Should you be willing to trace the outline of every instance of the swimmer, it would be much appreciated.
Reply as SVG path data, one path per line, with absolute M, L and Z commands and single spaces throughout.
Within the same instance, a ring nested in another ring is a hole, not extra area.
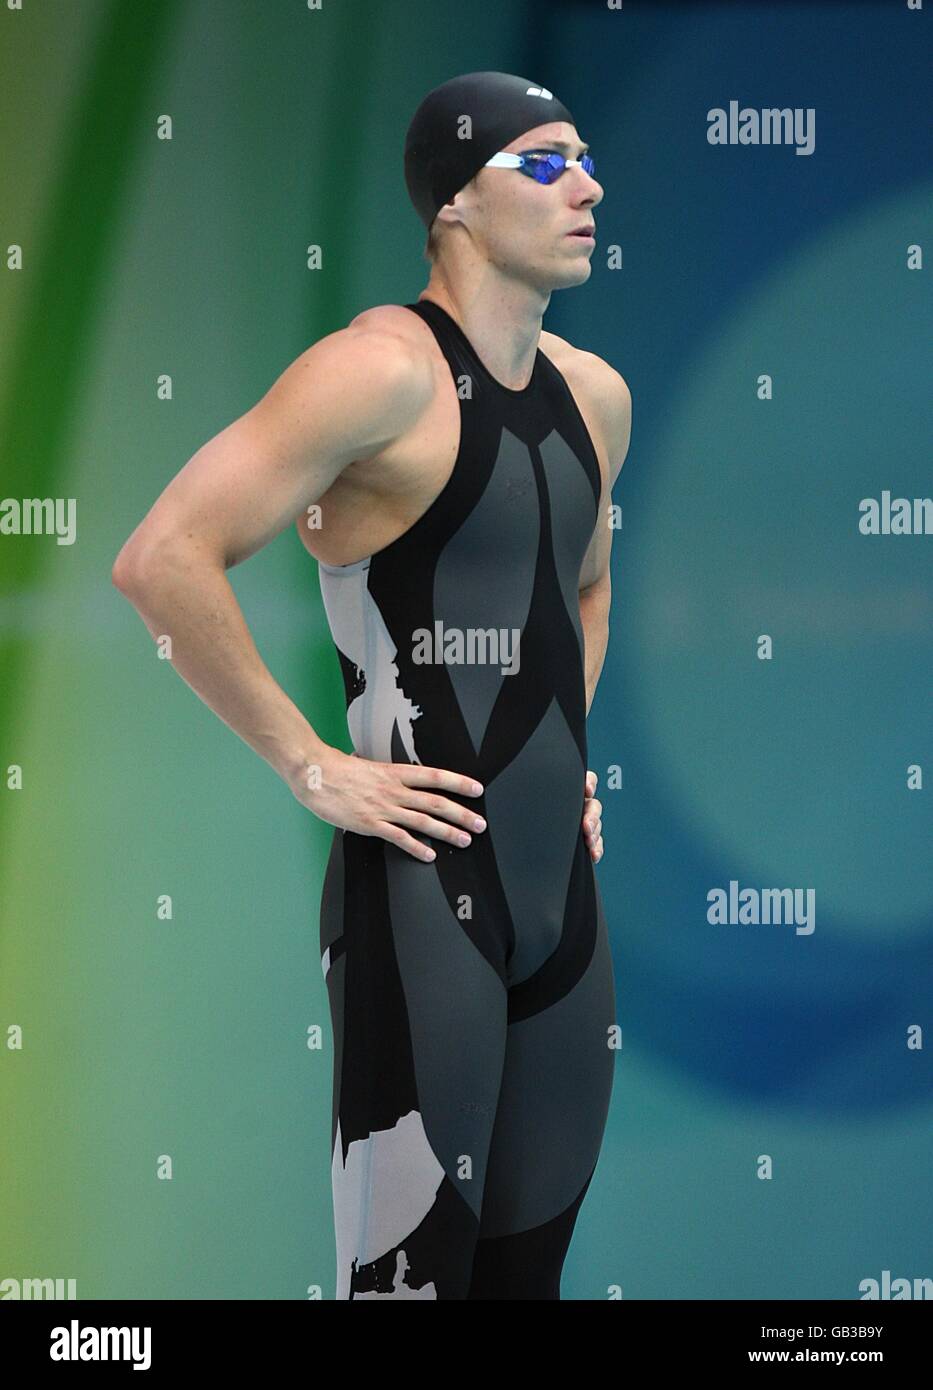
M 410 198 L 428 233 L 429 282 L 414 303 L 372 306 L 301 353 L 257 404 L 200 449 L 168 486 L 119 553 L 111 576 L 155 636 L 172 633 L 174 666 L 195 692 L 280 775 L 299 802 L 334 828 L 320 906 L 320 952 L 333 1026 L 332 1184 L 339 1299 L 559 1299 L 563 1261 L 599 1155 L 612 1088 L 615 994 L 606 921 L 595 872 L 604 848 L 595 773 L 587 769 L 586 719 L 606 652 L 610 595 L 609 493 L 629 448 L 632 397 L 622 376 L 605 361 L 542 329 L 551 293 L 589 280 L 601 184 L 569 110 L 544 87 L 510 74 L 477 71 L 431 90 L 414 114 L 405 139 L 404 174 Z M 263 665 L 225 574 L 291 524 L 314 562 L 346 697 L 351 755 L 325 743 Z M 324 524 L 307 525 L 317 503 Z

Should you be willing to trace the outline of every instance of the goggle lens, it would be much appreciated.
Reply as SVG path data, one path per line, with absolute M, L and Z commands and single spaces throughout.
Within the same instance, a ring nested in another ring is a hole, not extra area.
M 553 184 L 567 168 L 567 161 L 559 152 L 540 152 L 523 156 L 523 169 L 538 181 L 545 184 Z M 586 173 L 592 176 L 595 172 L 595 163 L 591 155 L 585 154 L 580 157 L 579 163 Z

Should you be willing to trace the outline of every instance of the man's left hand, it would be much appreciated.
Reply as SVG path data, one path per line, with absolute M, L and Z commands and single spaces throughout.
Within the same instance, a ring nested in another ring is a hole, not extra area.
M 585 793 L 583 823 L 584 832 L 593 863 L 598 863 L 604 853 L 601 816 L 602 804 L 595 796 L 597 776 L 593 771 L 587 771 L 585 781 Z

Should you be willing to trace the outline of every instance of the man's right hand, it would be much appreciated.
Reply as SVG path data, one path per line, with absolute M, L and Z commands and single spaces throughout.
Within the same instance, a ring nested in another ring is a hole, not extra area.
M 484 830 L 487 823 L 473 810 L 447 798 L 443 793 L 452 792 L 466 796 L 482 795 L 483 787 L 472 778 L 448 770 L 415 764 L 378 762 L 330 747 L 316 762 L 311 761 L 291 780 L 291 788 L 297 799 L 325 822 L 360 835 L 379 836 L 422 861 L 435 859 L 436 851 L 408 833 L 409 829 L 461 847 L 471 844 L 472 832 Z

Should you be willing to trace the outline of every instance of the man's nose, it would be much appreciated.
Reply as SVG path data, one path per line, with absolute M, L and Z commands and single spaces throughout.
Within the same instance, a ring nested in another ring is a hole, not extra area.
M 577 167 L 572 172 L 577 175 L 580 197 L 576 200 L 578 204 L 587 203 L 592 206 L 598 205 L 603 200 L 604 190 L 596 179 L 581 168 Z

